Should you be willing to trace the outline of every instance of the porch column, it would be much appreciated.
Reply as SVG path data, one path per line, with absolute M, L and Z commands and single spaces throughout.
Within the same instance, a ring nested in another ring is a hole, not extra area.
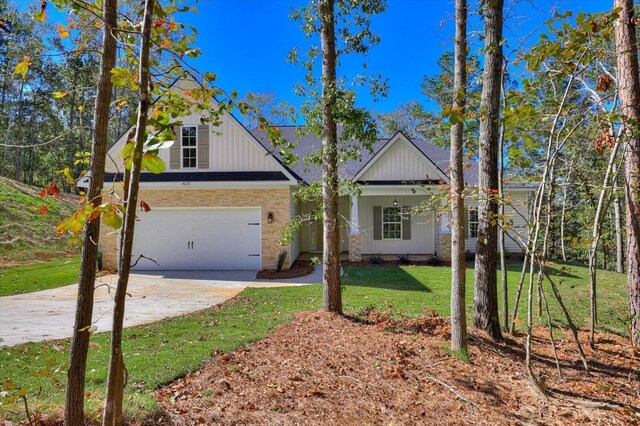
M 350 225 L 349 240 L 349 262 L 360 262 L 362 257 L 362 237 L 359 226 L 358 200 L 358 196 L 351 196 L 351 203 Z
M 350 226 L 350 234 L 360 234 L 359 226 L 358 203 L 358 196 L 351 196 L 351 203 Z

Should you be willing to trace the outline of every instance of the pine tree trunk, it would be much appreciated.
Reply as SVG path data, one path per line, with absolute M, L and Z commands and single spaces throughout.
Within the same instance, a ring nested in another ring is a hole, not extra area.
M 467 30 L 467 7 L 466 0 L 456 0 L 455 7 L 456 32 L 455 37 L 454 92 L 454 98 L 453 109 L 459 109 L 459 122 L 451 126 L 450 141 L 450 181 L 451 187 L 450 192 L 451 218 L 450 222 L 451 240 L 451 268 L 452 272 L 451 291 L 451 350 L 455 352 L 467 353 L 467 326 L 465 304 L 465 247 L 464 214 L 463 136 L 466 95 Z
M 335 37 L 334 0 L 322 0 L 319 6 L 321 22 L 322 72 L 322 108 L 323 120 L 322 143 L 323 174 L 322 189 L 323 213 L 323 307 L 327 312 L 342 313 L 342 307 L 340 281 L 340 244 L 338 203 L 339 199 L 338 189 L 339 185 L 338 166 L 337 127 L 334 111 L 336 100 L 336 56 Z
M 504 183 L 504 144 L 506 128 L 506 123 L 503 121 L 500 126 L 498 153 L 498 165 L 499 169 L 498 180 L 499 208 L 499 217 L 498 221 L 499 225 L 498 243 L 500 256 L 500 263 L 502 298 L 502 327 L 504 332 L 509 332 L 509 298 L 507 269 L 505 239 L 505 206 Z M 507 61 L 505 60 L 503 65 L 501 79 L 502 109 L 506 109 L 507 104 L 505 92 L 505 76 L 507 68 Z
M 131 259 L 136 219 L 136 211 L 143 151 L 146 134 L 147 120 L 150 103 L 149 98 L 149 54 L 151 27 L 153 19 L 154 0 L 146 0 L 142 30 L 139 60 L 139 90 L 138 117 L 136 125 L 135 147 L 132 161 L 128 195 L 125 200 L 126 210 L 122 235 L 122 243 L 118 269 L 119 275 L 116 291 L 112 330 L 110 362 L 103 419 L 103 426 L 117 426 L 122 424 L 125 367 L 122 349 L 122 336 L 126 297 L 131 265 Z
M 617 77 L 622 113 L 625 117 L 625 124 L 628 138 L 628 145 L 625 151 L 624 161 L 626 205 L 628 298 L 631 321 L 630 327 L 632 343 L 640 346 L 640 123 L 640 79 L 639 72 L 637 38 L 633 4 L 633 0 L 614 0 L 614 8 L 621 8 L 619 22 L 615 27 L 615 38 L 617 58 Z
M 616 248 L 616 272 L 620 273 L 624 273 L 624 259 L 623 238 L 621 218 L 621 211 L 620 198 L 617 190 L 615 187 L 617 187 L 617 178 L 614 184 L 614 223 L 615 228 Z M 613 173 L 617 175 L 617 171 Z
M 91 325 L 93 308 L 94 291 L 98 249 L 100 221 L 96 219 L 88 223 L 85 228 L 81 261 L 81 266 L 72 343 L 70 353 L 65 405 L 64 425 L 75 426 L 84 424 L 84 410 L 86 361 L 89 347 L 90 332 L 87 327 Z M 98 206 L 101 202 L 101 193 L 104 180 L 105 159 L 108 145 L 107 137 L 112 86 L 111 71 L 115 65 L 115 55 L 116 41 L 111 32 L 117 23 L 117 0 L 103 0 L 103 39 L 101 63 L 95 104 L 91 162 L 90 166 L 91 176 L 88 199 Z
M 489 334 L 493 339 L 501 339 L 502 336 L 499 323 L 497 295 L 497 223 L 498 203 L 496 199 L 498 194 L 498 151 L 500 86 L 502 70 L 502 52 L 503 0 L 492 0 L 484 3 L 485 11 L 485 59 L 480 115 L 479 154 L 479 213 L 478 236 L 476 248 L 474 295 L 474 325 Z

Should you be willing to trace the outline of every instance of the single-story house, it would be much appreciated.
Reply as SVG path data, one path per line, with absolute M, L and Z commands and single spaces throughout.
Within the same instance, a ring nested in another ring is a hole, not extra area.
M 217 127 L 202 123 L 197 113 L 181 119 L 182 125 L 176 127 L 177 139 L 172 147 L 159 153 L 168 169 L 159 175 L 142 172 L 139 197 L 151 207 L 150 212 L 140 212 L 135 231 L 133 260 L 140 258 L 134 270 L 248 270 L 275 269 L 280 252 L 286 250 L 285 268 L 290 267 L 300 254 L 322 251 L 322 222 L 310 218 L 310 213 L 319 207 L 317 202 L 299 202 L 295 196 L 297 189 L 321 179 L 321 170 L 300 163 L 287 167 L 262 130 L 249 130 L 231 114 L 226 113 Z M 362 150 L 360 160 L 350 160 L 340 165 L 340 175 L 356 183 L 360 189 L 360 196 L 342 197 L 340 202 L 341 224 L 341 247 L 351 261 L 360 261 L 363 255 L 437 255 L 448 260 L 450 239 L 446 216 L 440 207 L 415 209 L 429 200 L 434 191 L 441 191 L 448 178 L 449 151 L 422 140 L 409 138 L 399 132 L 390 138 L 380 139 L 370 150 Z M 513 202 L 505 213 L 513 219 L 513 231 L 524 234 L 529 186 L 509 185 L 506 190 Z M 294 152 L 300 157 L 320 147 L 320 139 L 298 126 L 283 126 L 279 129 L 286 139 L 298 141 Z M 105 189 L 122 178 L 121 152 L 126 136 L 122 136 L 109 151 Z M 117 233 L 103 225 L 99 242 L 105 266 L 117 267 Z M 478 219 L 477 204 L 469 196 L 466 211 L 466 248 L 475 252 Z M 290 243 L 284 246 L 279 244 L 284 226 L 300 215 L 306 218 Z M 197 84 L 194 79 L 180 79 L 169 89 L 179 93 L 187 92 Z M 464 176 L 468 185 L 477 184 L 478 169 L 475 162 L 469 162 Z M 506 246 L 511 253 L 522 251 L 517 242 L 507 237 Z

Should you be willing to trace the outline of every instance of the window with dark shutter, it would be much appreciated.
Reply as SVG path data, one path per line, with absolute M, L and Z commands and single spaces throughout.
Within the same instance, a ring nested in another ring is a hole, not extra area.
M 182 168 L 193 168 L 197 167 L 197 135 L 196 126 L 183 126 L 181 130 L 182 161 Z

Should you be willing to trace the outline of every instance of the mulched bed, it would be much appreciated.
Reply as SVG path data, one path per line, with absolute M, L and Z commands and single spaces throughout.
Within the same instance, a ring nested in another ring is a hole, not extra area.
M 156 391 L 163 412 L 146 424 L 203 424 L 337 425 L 496 424 L 588 424 L 619 425 L 640 424 L 640 354 L 632 350 L 623 338 L 613 335 L 599 334 L 598 349 L 593 351 L 583 342 L 593 371 L 589 376 L 582 370 L 571 336 L 557 329 L 556 336 L 565 379 L 558 379 L 545 330 L 535 330 L 535 370 L 545 377 L 546 387 L 554 396 L 544 400 L 531 386 L 524 367 L 522 337 L 495 344 L 473 329 L 470 344 L 471 361 L 467 363 L 447 355 L 446 342 L 449 337 L 448 319 L 432 314 L 410 319 L 391 317 L 388 313 L 366 312 L 359 318 L 345 318 L 318 311 L 309 311 L 297 315 L 294 320 L 279 327 L 267 338 L 228 354 L 217 354 L 200 370 Z M 621 407 L 608 410 L 584 406 L 605 403 L 615 404 Z
M 276 280 L 280 279 L 295 278 L 309 275 L 315 270 L 310 261 L 296 260 L 293 264 L 290 269 L 283 270 L 279 272 L 275 270 L 262 270 L 257 273 L 256 278 L 259 279 Z

